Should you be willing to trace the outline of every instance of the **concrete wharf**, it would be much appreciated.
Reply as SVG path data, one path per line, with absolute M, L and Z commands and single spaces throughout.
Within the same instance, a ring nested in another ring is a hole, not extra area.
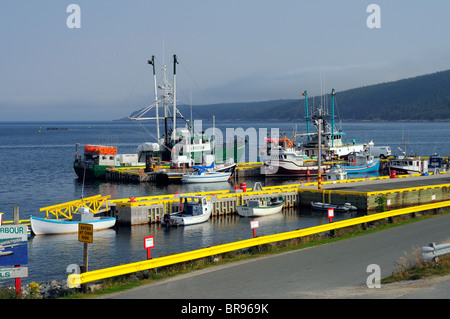
M 257 198 L 270 198 L 280 195 L 284 195 L 286 199 L 285 207 L 289 208 L 296 207 L 311 207 L 311 201 L 317 201 L 335 204 L 342 204 L 348 202 L 358 207 L 358 210 L 370 214 L 375 212 L 378 205 L 377 199 L 381 196 L 389 203 L 388 209 L 400 208 L 450 200 L 450 174 L 444 172 L 440 174 L 427 176 L 405 175 L 394 178 L 388 177 L 353 179 L 337 182 L 323 182 L 320 190 L 316 182 L 263 187 L 254 189 L 243 187 L 233 190 L 225 190 L 213 192 L 196 193 L 191 195 L 205 195 L 211 200 L 213 208 L 212 218 L 236 213 L 236 206 L 245 204 L 249 200 Z M 118 218 L 118 223 L 133 225 L 158 222 L 166 213 L 172 213 L 177 211 L 179 206 L 179 195 L 175 194 L 170 195 L 111 200 L 109 205 L 112 209 L 112 213 Z

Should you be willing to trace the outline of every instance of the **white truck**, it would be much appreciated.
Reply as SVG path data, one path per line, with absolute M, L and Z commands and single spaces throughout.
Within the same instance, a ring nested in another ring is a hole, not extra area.
M 374 146 L 374 144 L 372 140 L 367 146 L 366 149 L 370 154 L 370 155 L 374 157 L 387 158 L 387 157 L 392 155 L 391 149 L 390 146 Z

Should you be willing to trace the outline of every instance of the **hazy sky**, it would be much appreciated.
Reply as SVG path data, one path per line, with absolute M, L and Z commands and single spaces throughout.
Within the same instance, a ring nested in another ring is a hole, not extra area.
M 450 0 L 423 1 L 413 0 L 404 1 L 322 0 L 311 1 L 293 0 L 226 0 L 154 0 L 73 0 L 11 1 L 1 0 L 0 5 L 0 67 L 0 121 L 27 120 L 110 120 L 127 116 L 133 111 L 151 104 L 154 100 L 152 70 L 146 61 L 156 55 L 158 82 L 162 80 L 161 66 L 166 63 L 172 76 L 172 57 L 175 53 L 180 61 L 177 70 L 178 103 L 198 104 L 300 98 L 302 90 L 308 90 L 309 96 L 352 88 L 450 69 Z M 371 13 L 365 11 L 370 4 L 377 4 L 381 10 L 380 16 L 381 28 L 368 28 L 366 21 Z M 66 19 L 72 14 L 66 8 L 73 3 L 81 7 L 80 28 L 68 28 Z

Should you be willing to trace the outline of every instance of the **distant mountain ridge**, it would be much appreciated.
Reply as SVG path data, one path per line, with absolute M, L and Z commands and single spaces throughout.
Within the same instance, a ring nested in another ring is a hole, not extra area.
M 336 106 L 341 120 L 394 121 L 450 121 L 450 70 L 389 82 L 336 92 Z M 305 116 L 304 107 L 304 99 L 281 99 L 268 101 L 233 103 L 224 103 L 205 105 L 196 105 L 192 107 L 195 119 L 211 119 L 213 114 L 218 121 L 294 121 L 303 120 Z M 186 116 L 190 113 L 188 105 L 179 105 L 179 110 Z M 311 107 L 313 98 L 308 96 L 308 102 Z

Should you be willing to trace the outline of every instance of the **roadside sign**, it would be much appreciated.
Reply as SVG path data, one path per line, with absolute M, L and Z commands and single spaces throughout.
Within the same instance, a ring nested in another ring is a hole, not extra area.
M 259 227 L 259 222 L 258 220 L 254 220 L 250 222 L 251 229 L 254 229 Z
M 258 220 L 254 220 L 250 222 L 251 229 L 253 230 L 253 237 L 255 238 L 256 236 L 255 229 L 259 227 L 259 222 Z
M 145 249 L 154 248 L 154 236 L 147 236 L 149 237 L 144 237 L 144 247 Z
M 92 224 L 80 223 L 78 229 L 78 240 L 79 242 L 88 243 L 93 243 L 93 226 Z
M 333 208 L 329 208 L 328 211 L 329 222 L 331 223 L 332 221 L 333 216 L 334 218 L 334 210 Z
M 144 248 L 147 249 L 147 259 L 151 259 L 151 248 L 154 248 L 154 236 L 147 236 L 149 237 L 144 237 Z
M 328 217 L 330 218 L 334 217 L 334 209 L 333 208 L 329 208 L 328 211 Z
M 17 268 L 6 268 L 0 269 L 0 279 L 6 279 L 15 278 L 28 277 L 28 267 L 21 267 Z
M 7 226 L 0 226 L 0 266 L 4 266 L 21 265 L 28 263 L 27 236 L 27 225 L 9 225 Z

